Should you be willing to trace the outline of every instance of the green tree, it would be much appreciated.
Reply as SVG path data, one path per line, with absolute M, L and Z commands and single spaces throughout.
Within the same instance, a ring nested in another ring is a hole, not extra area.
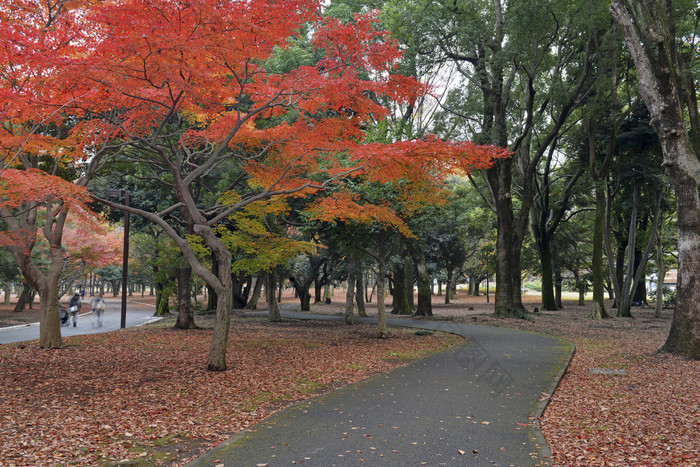
M 5 248 L 0 248 L 0 283 L 4 291 L 4 305 L 10 305 L 10 296 L 12 288 L 12 284 L 21 281 L 21 274 L 16 262 L 10 253 Z
M 617 241 L 617 249 L 607 237 L 606 248 L 615 296 L 618 316 L 631 317 L 631 302 L 645 300 L 644 275 L 646 263 L 651 253 L 655 236 L 660 220 L 664 189 L 667 184 L 667 179 L 663 174 L 661 162 L 661 153 L 658 140 L 648 124 L 648 115 L 642 106 L 631 111 L 621 125 L 617 134 L 616 151 L 618 155 L 614 169 L 608 182 L 606 233 L 612 233 Z
M 700 115 L 697 111 L 697 96 L 695 92 L 695 79 L 690 66 L 696 58 L 697 50 L 692 41 L 678 40 L 677 34 L 683 33 L 684 22 L 694 17 L 693 13 L 697 7 L 696 2 L 677 2 L 655 0 L 635 1 L 613 0 L 611 12 L 622 31 L 638 72 L 640 93 L 649 111 L 652 125 L 659 137 L 667 170 L 676 195 L 678 206 L 679 252 L 679 273 L 676 308 L 669 336 L 662 349 L 696 359 L 700 358 L 700 278 L 700 160 L 697 155 L 700 144 Z M 690 132 L 686 126 L 686 121 L 690 121 Z
M 503 315 L 518 312 L 524 309 L 520 295 L 521 248 L 528 231 L 530 213 L 536 193 L 536 175 L 546 154 L 554 148 L 559 137 L 590 87 L 591 64 L 597 59 L 592 44 L 595 16 L 589 15 L 589 2 L 549 1 L 495 2 L 387 2 L 386 15 L 391 19 L 390 28 L 415 50 L 422 67 L 438 68 L 450 63 L 460 78 L 445 101 L 443 114 L 438 122 L 441 135 L 467 137 L 509 148 L 514 156 L 499 161 L 483 173 L 485 184 L 480 189 L 497 216 L 497 283 L 495 313 Z M 518 188 L 517 193 L 512 186 L 515 178 Z M 600 9 L 602 1 L 594 5 Z

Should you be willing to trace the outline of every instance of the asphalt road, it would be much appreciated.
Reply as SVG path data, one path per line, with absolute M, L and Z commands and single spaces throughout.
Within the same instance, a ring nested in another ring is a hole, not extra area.
M 572 355 L 573 344 L 555 337 L 501 328 L 442 322 L 389 320 L 394 324 L 452 332 L 466 337 L 466 343 L 458 348 L 435 355 L 389 373 L 355 384 L 286 409 L 230 439 L 190 463 L 189 467 L 214 465 L 226 467 L 284 466 L 294 464 L 324 467 L 366 465 L 388 467 L 418 466 L 489 465 L 533 466 L 551 464 L 551 454 L 539 429 L 538 419 L 543 412 L 549 394 L 553 392 Z M 299 313 L 282 313 L 285 317 L 320 319 L 329 318 Z
M 88 334 L 108 332 L 120 329 L 121 319 L 121 299 L 105 299 L 106 309 L 103 316 L 103 327 L 96 327 L 92 326 L 92 316 L 90 312 L 79 315 L 76 328 L 71 325 L 61 327 L 61 333 L 63 337 Z M 5 344 L 39 339 L 39 323 L 30 324 L 0 328 L 0 344 Z M 155 306 L 143 303 L 130 302 L 127 304 L 126 321 L 126 327 L 133 327 L 145 324 L 159 318 L 153 316 Z

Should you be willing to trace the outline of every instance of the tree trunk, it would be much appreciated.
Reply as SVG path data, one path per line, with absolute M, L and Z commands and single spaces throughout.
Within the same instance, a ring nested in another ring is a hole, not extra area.
M 416 311 L 414 287 L 416 282 L 415 267 L 413 260 L 411 256 L 407 256 L 405 259 L 405 271 L 406 289 L 409 308 L 412 315 Z
M 177 329 L 196 329 L 197 327 L 194 320 L 194 312 L 191 303 L 191 277 L 192 269 L 188 266 L 184 266 L 177 269 L 178 299 L 178 313 L 175 325 L 173 326 Z
M 556 300 L 554 293 L 554 284 L 553 277 L 554 273 L 552 253 L 550 241 L 546 232 L 542 232 L 541 236 L 538 240 L 538 244 L 542 271 L 542 310 L 553 311 L 557 310 Z
M 488 180 L 495 197 L 497 224 L 496 259 L 496 280 L 497 286 L 495 294 L 494 314 L 498 316 L 513 316 L 525 311 L 521 300 L 520 257 L 520 242 L 516 240 L 511 192 L 512 172 L 512 160 L 508 158 L 497 161 L 494 167 L 487 170 Z
M 10 297 L 12 290 L 12 285 L 11 283 L 7 283 L 4 287 L 4 305 L 6 306 L 10 306 L 11 301 L 11 297 Z
M 324 260 L 322 272 L 319 276 L 315 278 L 314 282 L 315 294 L 314 302 L 319 303 L 324 301 L 323 293 L 324 289 L 327 290 L 326 285 L 328 285 L 329 280 L 327 270 L 327 264 Z
M 52 254 L 53 258 L 52 263 L 47 274 L 42 277 L 35 275 L 33 279 L 30 277 L 30 283 L 33 283 L 35 290 L 39 292 L 40 300 L 40 346 L 45 349 L 60 348 L 63 344 L 61 334 L 60 322 L 58 304 L 58 295 L 60 274 L 63 268 L 63 262 L 56 259 L 57 256 L 63 257 L 62 251 L 52 248 Z
M 620 305 L 621 299 L 620 295 L 621 291 L 620 287 L 622 287 L 624 282 L 625 260 L 625 254 L 627 246 L 626 239 L 618 238 L 617 247 L 615 257 L 615 266 L 610 271 L 610 275 L 613 279 L 614 299 L 613 308 L 617 308 L 617 316 L 620 317 Z
M 266 295 L 266 299 L 268 306 L 269 314 L 268 318 L 270 322 L 280 322 L 281 320 L 280 308 L 276 299 L 277 283 L 277 278 L 274 270 L 266 274 L 266 284 L 265 289 Z
M 226 355 L 232 305 L 232 284 L 230 271 L 230 267 L 219 267 L 218 276 L 219 284 L 212 284 L 217 295 L 217 301 L 216 314 L 212 337 L 209 350 L 207 369 L 211 371 L 227 371 Z M 230 264 L 230 254 L 224 245 L 219 240 L 218 251 L 215 250 L 220 265 L 226 265 Z M 207 245 L 211 247 L 211 238 Z
M 257 310 L 257 304 L 259 300 L 261 294 L 262 286 L 264 281 L 262 277 L 264 273 L 259 273 L 256 277 L 255 282 L 251 296 L 249 301 L 245 308 L 245 309 L 250 310 Z
M 695 359 L 700 359 L 700 161 L 686 129 L 681 100 L 682 92 L 680 78 L 681 69 L 675 45 L 675 27 L 671 2 L 646 3 L 639 5 L 620 0 L 613 0 L 611 12 L 623 31 L 629 49 L 638 71 L 640 92 L 651 115 L 651 123 L 659 137 L 664 157 L 664 162 L 677 198 L 679 263 L 676 307 L 669 336 L 662 349 Z
M 112 288 L 112 293 L 113 297 L 118 297 L 121 286 L 121 279 L 115 279 L 117 280 L 112 280 L 110 281 Z
M 33 287 L 26 283 L 22 283 L 22 290 L 18 297 L 18 300 L 13 311 L 13 312 L 18 313 L 24 311 L 25 308 L 30 299 L 33 298 Z
M 164 316 L 169 314 L 169 298 L 170 294 L 166 290 L 165 285 L 161 282 L 156 282 L 156 307 L 155 316 Z
M 633 294 L 632 301 L 635 302 L 646 305 L 647 303 L 646 284 L 644 279 L 646 276 L 646 271 L 642 271 L 641 275 L 642 279 L 636 283 Z M 638 247 L 635 251 L 635 264 L 640 265 L 641 269 L 646 269 L 646 264 L 649 258 L 643 258 L 643 253 Z M 653 238 L 649 239 L 654 242 L 655 235 L 656 236 L 654 232 Z
M 636 293 L 637 286 L 642 282 L 642 275 L 652 247 L 660 217 L 660 208 L 662 196 L 662 192 L 659 192 L 653 217 L 653 222 L 650 237 L 644 251 L 640 253 L 637 250 L 637 233 L 638 229 L 637 220 L 638 205 L 641 189 L 641 181 L 636 181 L 634 189 L 633 200 L 627 239 L 628 248 L 626 269 L 627 273 L 622 282 L 619 278 L 614 282 L 616 293 L 616 299 L 618 302 L 618 316 L 625 317 L 632 317 L 631 312 L 631 306 L 633 297 Z M 618 273 L 622 266 L 618 265 Z M 639 257 L 639 261 L 635 260 Z
M 563 280 L 562 275 L 561 268 L 554 243 L 552 243 L 553 260 L 553 264 L 555 297 L 555 302 L 557 309 L 563 309 L 562 296 L 562 284 Z
M 418 295 L 417 306 L 415 314 L 417 316 L 433 316 L 431 298 L 432 294 L 431 287 L 431 283 L 425 256 L 422 249 L 419 247 L 413 248 L 414 256 L 414 261 L 416 265 L 418 288 Z
M 300 301 L 301 311 L 310 311 L 311 296 L 310 291 L 311 286 L 319 274 L 319 270 L 325 262 L 325 259 L 318 257 L 311 257 L 310 259 L 311 270 L 308 277 L 307 277 L 302 280 L 294 276 L 290 277 L 290 280 Z
M 217 306 L 217 296 L 215 291 L 213 287 L 208 284 L 206 285 L 208 292 L 207 305 L 206 310 L 216 310 Z M 212 254 L 211 257 L 212 263 L 211 270 L 213 274 L 218 275 L 218 271 L 219 267 L 215 255 Z
M 388 337 L 386 321 L 385 294 L 385 286 L 386 268 L 385 261 L 382 257 L 378 262 L 377 294 L 378 323 L 377 330 L 377 338 L 384 338 Z
M 364 297 L 365 289 L 363 279 L 363 275 L 359 270 L 356 276 L 356 291 L 355 295 L 357 304 L 358 312 L 358 316 L 363 317 L 367 317 L 366 309 L 365 304 Z
M 407 258 L 403 257 L 401 262 L 395 264 L 394 269 L 394 289 L 393 297 L 394 307 L 391 313 L 401 315 L 411 315 L 413 312 L 410 305 L 409 299 L 409 295 L 413 290 L 412 285 L 409 292 L 407 285 L 409 281 L 407 272 Z M 411 270 L 410 274 L 411 280 L 413 276 Z
M 643 280 L 637 283 L 635 289 L 632 300 L 633 302 L 646 305 L 647 304 L 646 285 Z M 641 276 L 644 277 L 644 272 Z
M 327 282 L 324 286 L 324 290 L 323 301 L 324 303 L 328 304 L 332 303 L 332 298 L 333 294 L 332 285 L 328 283 Z M 359 278 L 360 282 L 361 280 L 361 275 Z
M 444 303 L 449 305 L 452 297 L 452 288 L 453 274 L 454 274 L 452 269 L 447 269 L 446 271 L 447 279 L 445 288 L 445 292 Z
M 308 288 L 301 291 L 297 290 L 299 292 L 300 306 L 301 311 L 310 311 L 310 307 L 311 295 Z
M 656 245 L 656 260 L 657 272 L 656 289 L 655 318 L 661 318 L 664 304 L 664 298 L 663 287 L 665 278 L 666 270 L 664 258 L 662 228 L 662 221 L 657 232 Z
M 323 290 L 323 285 L 321 282 L 320 278 L 317 278 L 314 282 L 314 303 L 321 303 L 323 300 L 322 294 Z
M 489 303 L 490 303 L 490 276 L 487 276 L 486 281 L 486 302 Z
M 606 200 L 605 199 L 605 192 L 602 187 L 602 182 L 598 182 L 595 189 L 596 201 L 596 207 L 594 223 L 592 269 L 593 300 L 591 312 L 589 316 L 594 319 L 607 319 L 611 317 L 608 313 L 605 307 L 605 281 L 603 255 L 604 249 Z
M 354 302 L 356 279 L 356 259 L 354 255 L 348 255 L 347 260 L 347 265 L 348 271 L 347 278 L 346 297 L 344 311 L 344 319 L 346 324 L 355 324 L 354 315 Z
M 57 290 L 58 292 L 58 284 L 56 283 L 54 290 L 49 290 L 53 287 L 49 287 L 45 294 L 40 294 L 40 346 L 45 349 L 58 348 L 62 347 L 62 340 L 60 328 L 60 321 L 58 308 L 59 304 Z
M 235 309 L 243 309 L 247 304 L 249 289 L 249 282 L 250 278 L 244 273 L 237 274 L 232 274 L 232 307 Z
M 41 348 L 48 349 L 59 348 L 63 345 L 61 333 L 59 314 L 59 281 L 63 266 L 64 255 L 61 246 L 61 237 L 63 218 L 59 217 L 55 222 L 54 228 L 46 228 L 42 231 L 49 242 L 50 259 L 46 271 L 42 271 L 32 260 L 29 255 L 27 249 L 21 247 L 11 246 L 6 247 L 12 254 L 25 279 L 27 285 L 38 291 L 40 299 L 39 304 L 39 344 Z M 6 222 L 12 222 L 13 218 L 8 217 Z

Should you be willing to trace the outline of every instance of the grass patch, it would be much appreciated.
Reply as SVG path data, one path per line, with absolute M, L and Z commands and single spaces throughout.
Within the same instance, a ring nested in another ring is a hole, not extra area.
M 358 370 L 364 370 L 367 368 L 366 365 L 358 364 L 354 364 L 347 364 L 346 367 L 351 369 Z
M 304 379 L 297 379 L 296 381 L 300 386 L 299 391 L 303 394 L 309 394 L 317 392 L 324 386 L 321 382 Z
M 173 434 L 157 439 L 152 443 L 156 446 L 162 446 L 166 444 L 170 443 L 176 438 L 178 438 L 179 434 Z

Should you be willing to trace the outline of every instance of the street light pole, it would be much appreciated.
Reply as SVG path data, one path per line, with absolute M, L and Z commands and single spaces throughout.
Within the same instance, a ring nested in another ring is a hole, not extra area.
M 120 326 L 122 329 L 126 328 L 127 289 L 128 285 L 128 269 L 129 247 L 129 211 L 125 210 L 123 250 L 123 264 L 122 287 L 121 310 L 121 322 Z M 125 190 L 107 190 L 107 194 L 111 196 L 124 195 L 124 205 L 129 208 L 129 192 Z

